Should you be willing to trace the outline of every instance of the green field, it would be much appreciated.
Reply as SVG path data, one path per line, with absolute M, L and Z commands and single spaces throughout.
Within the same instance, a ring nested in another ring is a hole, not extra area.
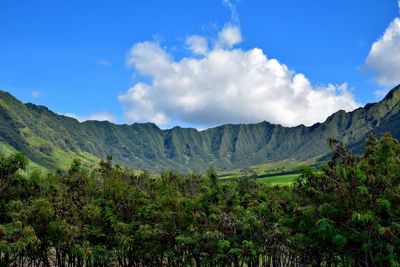
M 274 185 L 289 185 L 293 183 L 293 181 L 299 177 L 299 174 L 288 174 L 286 175 L 282 175 L 266 177 L 257 179 L 257 182 Z
M 288 185 L 292 184 L 295 179 L 299 177 L 300 174 L 296 173 L 297 174 L 285 174 L 273 176 L 259 176 L 256 180 L 257 182 L 265 184 L 278 185 Z M 230 176 L 226 177 L 220 178 L 220 181 L 226 182 L 231 181 L 233 181 L 240 178 L 240 176 Z

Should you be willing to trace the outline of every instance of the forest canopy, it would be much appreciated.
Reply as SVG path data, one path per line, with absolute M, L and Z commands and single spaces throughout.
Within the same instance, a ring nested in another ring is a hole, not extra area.
M 219 182 L 215 170 L 209 169 L 206 175 L 195 174 L 183 175 L 173 171 L 165 171 L 157 179 L 145 172 L 138 172 L 114 164 L 111 157 L 100 162 L 96 168 L 89 170 L 82 166 L 80 160 L 74 160 L 68 171 L 43 173 L 27 169 L 27 160 L 22 154 L 0 155 L 0 266 L 252 266 L 305 266 L 400 266 L 400 143 L 387 133 L 379 139 L 372 135 L 367 139 L 363 155 L 353 155 L 337 140 L 328 140 L 334 153 L 329 163 L 318 169 L 303 167 L 301 176 L 290 186 L 272 186 L 258 183 L 252 178 L 237 179 L 230 182 Z

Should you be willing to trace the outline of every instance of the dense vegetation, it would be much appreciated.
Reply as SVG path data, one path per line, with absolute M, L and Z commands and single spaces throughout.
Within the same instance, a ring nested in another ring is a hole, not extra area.
M 400 144 L 389 135 L 384 135 L 379 141 L 374 136 L 368 137 L 364 156 L 353 156 L 336 140 L 328 141 L 335 151 L 328 165 L 319 170 L 304 168 L 303 173 L 291 187 L 274 187 L 256 182 L 252 179 L 242 179 L 232 182 L 219 183 L 215 170 L 210 169 L 205 176 L 195 174 L 181 175 L 172 171 L 165 172 L 158 178 L 153 178 L 146 173 L 138 173 L 114 164 L 110 156 L 93 170 L 86 170 L 76 159 L 67 172 L 60 171 L 44 175 L 37 171 L 24 171 L 28 162 L 22 154 L 0 155 L 0 266 L 162 266 L 304 266 L 400 266 Z

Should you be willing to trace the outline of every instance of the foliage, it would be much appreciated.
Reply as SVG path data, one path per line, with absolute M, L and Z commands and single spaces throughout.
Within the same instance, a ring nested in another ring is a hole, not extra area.
M 330 262 L 343 262 L 350 265 L 373 266 L 398 266 L 400 254 L 400 208 L 400 144 L 387 133 L 379 141 L 372 135 L 367 139 L 365 153 L 362 157 L 355 157 L 346 150 L 341 143 L 334 140 L 328 140 L 334 149 L 333 158 L 325 168 L 319 172 L 314 172 L 306 169 L 294 185 L 293 193 L 296 198 L 296 206 L 294 216 L 289 216 L 288 225 L 293 231 L 290 239 L 292 248 L 296 250 L 300 248 L 303 254 L 308 255 L 307 259 L 310 264 L 319 264 L 323 261 Z
M 291 187 L 275 186 L 258 183 L 251 177 L 219 183 L 215 170 L 210 168 L 205 176 L 197 174 L 182 175 L 174 171 L 163 172 L 159 177 L 152 177 L 146 172 L 139 173 L 112 163 L 112 157 L 108 157 L 92 170 L 87 170 L 80 160 L 74 160 L 69 170 L 45 174 L 35 171 L 24 170 L 27 162 L 22 154 L 0 157 L 0 266 L 251 266 L 398 266 L 400 251 L 400 144 L 389 135 L 385 135 L 379 140 L 372 136 L 367 140 L 365 154 L 361 157 L 352 156 L 338 141 L 329 140 L 335 152 L 328 165 L 319 170 L 304 168 L 302 174 Z

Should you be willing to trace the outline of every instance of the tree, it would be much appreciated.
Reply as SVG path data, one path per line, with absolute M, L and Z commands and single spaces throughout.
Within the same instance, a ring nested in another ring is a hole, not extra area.
M 318 172 L 306 170 L 294 186 L 294 193 L 298 200 L 289 224 L 293 231 L 291 238 L 294 249 L 303 254 L 309 255 L 306 261 L 310 264 L 319 265 L 324 261 L 331 265 L 340 261 L 347 265 L 376 266 L 399 265 L 400 226 L 397 222 L 400 217 L 400 212 L 399 208 L 394 208 L 400 199 L 400 144 L 387 133 L 378 141 L 373 135 L 368 138 L 364 155 L 360 157 L 352 155 L 341 143 L 334 140 L 329 140 L 330 145 L 335 149 L 332 159 L 325 168 Z

